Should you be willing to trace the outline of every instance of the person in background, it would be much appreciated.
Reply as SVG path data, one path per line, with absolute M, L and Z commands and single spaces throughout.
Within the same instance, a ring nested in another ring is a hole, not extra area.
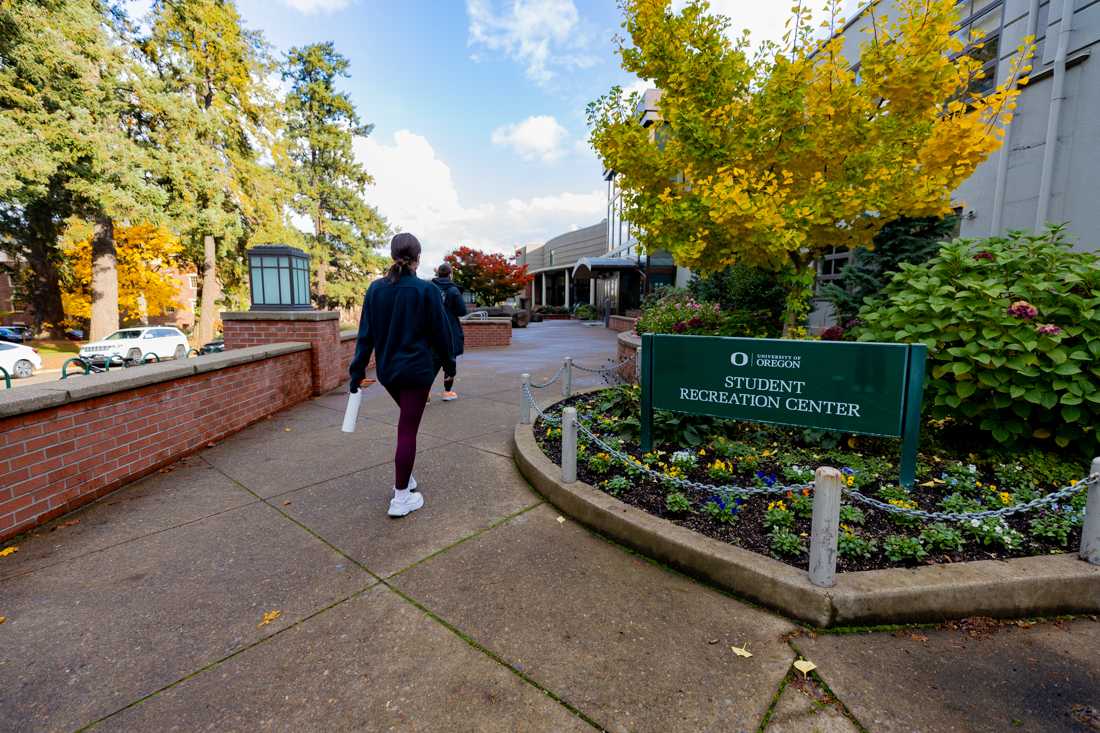
M 467 314 L 467 309 L 463 298 L 461 289 L 451 280 L 452 268 L 449 263 L 444 262 L 437 269 L 436 273 L 437 277 L 432 280 L 442 293 L 444 308 L 448 316 L 448 321 L 451 331 L 453 354 L 456 358 L 464 352 L 464 335 L 461 323 L 459 319 Z M 443 401 L 453 401 L 459 396 L 453 389 L 456 373 L 454 368 L 450 372 L 444 367 L 444 390 L 441 397 Z
M 392 238 L 390 247 L 393 263 L 385 277 L 371 284 L 364 299 L 355 354 L 349 369 L 351 393 L 357 392 L 364 377 L 372 352 L 376 355 L 376 377 L 400 408 L 395 459 L 394 495 L 390 502 L 388 513 L 390 517 L 402 517 L 422 507 L 424 500 L 412 475 L 418 429 L 428 398 L 431 386 L 440 367 L 451 374 L 455 372 L 450 326 L 438 289 L 429 282 L 418 278 L 416 272 L 422 248 L 416 237 L 408 233 L 401 233 Z

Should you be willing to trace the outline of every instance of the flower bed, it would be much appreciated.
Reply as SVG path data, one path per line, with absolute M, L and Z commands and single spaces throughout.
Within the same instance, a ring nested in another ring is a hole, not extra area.
M 634 506 L 711 537 L 780 559 L 798 567 L 806 568 L 813 494 L 805 488 L 817 466 L 830 465 L 840 468 L 849 487 L 900 508 L 961 512 L 995 509 L 1028 501 L 1082 479 L 1088 462 L 1080 456 L 1040 450 L 1012 456 L 994 447 L 973 443 L 973 433 L 947 421 L 931 421 L 925 424 L 916 485 L 909 491 L 896 485 L 898 441 L 659 413 L 655 417 L 655 450 L 643 454 L 637 446 L 639 389 L 634 385 L 576 396 L 555 405 L 547 414 L 558 415 L 563 406 L 574 405 L 587 428 L 632 457 L 633 464 L 622 463 L 579 435 L 578 478 Z M 1076 550 L 1087 496 L 1083 488 L 1059 506 L 1000 519 L 954 523 L 931 523 L 854 504 L 848 496 L 842 506 L 838 568 L 844 571 L 1048 554 Z M 680 487 L 672 481 L 652 479 L 640 470 L 643 465 L 673 478 L 684 478 L 717 486 L 793 487 L 777 495 L 744 497 Z M 560 463 L 560 429 L 540 418 L 535 425 L 535 437 L 546 456 Z

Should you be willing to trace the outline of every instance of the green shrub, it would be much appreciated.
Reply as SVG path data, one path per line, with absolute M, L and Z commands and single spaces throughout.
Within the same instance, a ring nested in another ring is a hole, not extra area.
M 885 539 L 883 548 L 886 556 L 891 562 L 900 563 L 918 563 L 927 558 L 928 554 L 920 538 L 898 535 L 891 535 Z
M 936 523 L 928 526 L 921 534 L 920 538 L 924 544 L 934 551 L 939 552 L 957 552 L 962 550 L 964 543 L 963 535 L 955 528 L 942 523 Z
M 602 488 L 609 494 L 613 496 L 618 496 L 627 491 L 631 488 L 631 482 L 626 476 L 616 476 L 606 480 L 602 484 Z
M 574 316 L 582 320 L 595 320 L 599 317 L 596 308 L 589 304 L 579 304 L 574 310 Z
M 874 552 L 877 544 L 872 540 L 859 536 L 853 528 L 843 525 L 838 538 L 838 553 L 840 557 L 851 559 L 869 559 Z
M 1078 523 L 1078 515 L 1074 512 L 1044 512 L 1030 521 L 1029 528 L 1031 535 L 1038 538 L 1050 541 L 1063 546 L 1068 543 L 1070 534 Z
M 691 512 L 693 506 L 691 500 L 682 493 L 677 491 L 673 491 L 666 496 L 666 507 L 669 512 L 677 514 Z
M 723 311 L 730 315 L 730 323 L 744 324 L 744 332 L 722 334 L 762 337 L 778 337 L 782 331 L 786 290 L 780 280 L 779 274 L 770 270 L 741 265 L 733 265 L 721 271 L 707 276 L 694 275 L 688 286 L 689 292 L 700 302 L 717 303 Z
M 1000 443 L 1015 444 L 1052 438 L 1061 447 L 1073 445 L 1091 456 L 1100 442 L 1100 390 L 1095 389 L 1100 370 L 1100 259 L 1095 254 L 1071 251 L 1061 228 L 1054 228 L 1038 236 L 1019 232 L 983 240 L 960 239 L 943 246 L 937 256 L 922 265 L 903 265 L 879 296 L 868 301 L 860 313 L 859 340 L 923 343 L 929 347 L 929 374 L 926 403 L 936 418 L 952 416 L 989 434 Z
M 785 528 L 777 527 L 769 534 L 771 550 L 777 555 L 782 556 L 799 556 L 805 554 L 806 550 L 806 545 L 802 538 L 794 532 Z
M 840 521 L 846 524 L 862 525 L 865 521 L 865 515 L 863 511 L 857 507 L 845 504 L 840 507 Z

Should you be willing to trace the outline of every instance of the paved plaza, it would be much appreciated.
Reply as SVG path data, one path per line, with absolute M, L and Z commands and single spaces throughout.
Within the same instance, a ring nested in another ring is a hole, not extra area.
M 548 379 L 566 355 L 585 366 L 606 366 L 615 355 L 615 333 L 574 322 L 550 322 L 515 331 L 510 348 L 474 350 L 461 358 L 457 403 L 432 402 L 422 423 L 415 474 L 427 504 L 403 521 L 387 519 L 397 410 L 378 384 L 367 389 L 356 434 L 339 432 L 346 397 L 342 389 L 294 407 L 17 541 L 18 551 L 0 560 L 0 731 L 135 730 L 655 731 L 1100 731 L 1100 623 L 1094 618 L 1007 623 L 972 620 L 941 627 L 815 632 L 633 554 L 563 517 L 528 486 L 510 457 L 522 371 Z M 816 679 L 791 667 L 800 656 L 817 664 Z M 578 387 L 599 383 L 578 374 Z

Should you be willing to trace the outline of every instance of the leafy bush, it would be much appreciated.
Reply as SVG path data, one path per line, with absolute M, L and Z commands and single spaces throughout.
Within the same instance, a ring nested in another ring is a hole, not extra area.
M 950 237 L 958 220 L 953 216 L 944 218 L 904 218 L 888 223 L 873 238 L 874 250 L 858 248 L 853 250 L 850 262 L 844 268 L 838 281 L 828 283 L 821 288 L 820 294 L 833 305 L 835 316 L 839 325 L 829 340 L 838 340 L 843 337 L 845 326 L 853 321 L 866 300 L 879 293 L 901 264 L 921 264 L 935 255 L 942 242 Z
M 675 491 L 670 493 L 666 497 L 666 508 L 671 513 L 687 513 L 692 511 L 692 503 L 690 499 L 681 492 Z
M 728 333 L 723 335 L 750 335 L 758 337 L 778 337 L 782 332 L 784 308 L 786 293 L 778 273 L 770 270 L 741 265 L 732 265 L 721 271 L 707 276 L 694 275 L 688 286 L 689 292 L 700 302 L 717 303 L 723 311 L 735 316 L 732 320 L 750 326 L 750 331 L 743 333 Z
M 769 534 L 771 550 L 777 555 L 800 556 L 806 552 L 806 544 L 798 534 L 789 529 L 781 527 L 777 527 Z
M 877 547 L 876 543 L 872 540 L 859 536 L 854 529 L 846 525 L 842 525 L 840 534 L 838 536 L 838 553 L 840 557 L 851 559 L 869 559 Z
M 1059 447 L 1074 446 L 1091 455 L 1100 443 L 1100 389 L 1096 389 L 1100 366 L 1100 258 L 1091 253 L 1071 251 L 1061 228 L 1053 227 L 1039 236 L 1019 232 L 983 240 L 959 239 L 943 246 L 937 256 L 920 266 L 904 265 L 878 297 L 870 299 L 860 312 L 859 340 L 921 342 L 929 347 L 928 401 L 934 417 L 956 416 L 1007 444 L 1053 438 Z
M 618 496 L 631 488 L 631 482 L 624 476 L 616 476 L 606 480 L 602 484 L 602 488 L 609 494 L 613 496 Z
M 900 535 L 891 535 L 885 539 L 883 549 L 888 559 L 897 563 L 919 563 L 929 555 L 920 538 Z
M 738 519 L 738 513 L 743 500 L 739 498 L 733 499 L 729 499 L 718 496 L 714 496 L 704 504 L 702 511 L 718 522 L 725 524 L 734 524 Z
M 939 552 L 957 552 L 963 550 L 964 540 L 961 533 L 955 528 L 942 523 L 935 523 L 925 528 L 920 537 L 924 544 L 934 551 Z
M 590 304 L 579 304 L 574 310 L 574 316 L 579 319 L 584 320 L 595 320 L 599 317 L 596 308 Z

